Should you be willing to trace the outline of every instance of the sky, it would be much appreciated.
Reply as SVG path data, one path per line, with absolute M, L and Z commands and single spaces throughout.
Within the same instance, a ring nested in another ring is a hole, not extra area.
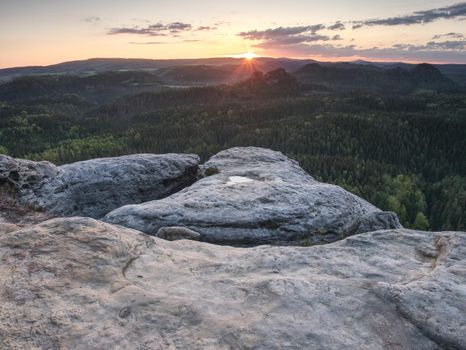
M 362 59 L 366 60 L 444 63 L 466 63 L 466 3 L 443 0 L 325 0 L 258 0 L 237 0 L 231 1 L 195 0 L 0 0 L 0 67 L 53 64 L 66 61 L 99 57 L 148 58 L 194 58 L 235 56 L 249 52 L 258 56 L 304 58 L 329 61 Z

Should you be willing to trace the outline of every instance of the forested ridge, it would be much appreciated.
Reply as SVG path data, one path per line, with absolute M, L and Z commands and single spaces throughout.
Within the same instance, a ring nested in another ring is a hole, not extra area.
M 281 70 L 264 74 L 255 74 L 248 80 L 238 84 L 140 93 L 120 97 L 111 102 L 99 102 L 108 99 L 91 98 L 74 87 L 63 94 L 51 87 L 47 79 L 47 92 L 13 99 L 0 93 L 0 152 L 16 157 L 50 161 L 59 164 L 98 157 L 138 153 L 161 153 L 176 152 L 197 153 L 204 159 L 223 149 L 235 146 L 260 146 L 278 150 L 299 161 L 302 167 L 317 179 L 340 185 L 383 209 L 397 212 L 404 226 L 422 229 L 445 230 L 466 230 L 466 96 L 463 91 L 435 89 L 429 86 L 410 86 L 401 93 L 359 89 L 341 91 L 330 85 L 315 87 L 298 83 L 294 77 Z M 133 78 L 125 76 L 125 80 L 147 79 L 143 74 Z M 20 82 L 27 85 L 27 77 Z

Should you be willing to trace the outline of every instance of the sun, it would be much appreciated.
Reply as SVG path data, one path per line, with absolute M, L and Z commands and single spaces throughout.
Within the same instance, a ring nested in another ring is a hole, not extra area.
M 247 60 L 250 61 L 259 56 L 250 51 L 247 52 L 241 54 L 235 55 L 233 56 L 236 58 L 242 58 Z

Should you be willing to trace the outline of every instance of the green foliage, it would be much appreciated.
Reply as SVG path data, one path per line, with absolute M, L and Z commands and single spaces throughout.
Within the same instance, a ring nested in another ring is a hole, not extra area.
M 34 160 L 46 160 L 57 164 L 73 162 L 78 159 L 86 159 L 98 157 L 104 157 L 117 156 L 128 152 L 127 141 L 122 138 L 116 138 L 111 135 L 103 136 L 90 137 L 83 139 L 67 140 L 54 147 L 45 149 L 45 150 L 39 153 L 27 154 L 26 158 Z
M 415 219 L 413 226 L 414 229 L 423 230 L 428 230 L 430 225 L 429 226 L 429 222 L 427 218 L 423 213 L 419 212 L 418 212 Z
M 204 173 L 206 177 L 207 176 L 211 176 L 219 173 L 219 170 L 215 167 L 210 167 L 206 169 Z
M 413 175 L 399 175 L 393 178 L 385 174 L 383 177 L 384 185 L 383 183 L 384 192 L 388 195 L 385 202 L 377 203 L 382 207 L 397 213 L 402 224 L 412 228 L 419 214 L 423 215 L 427 208 L 427 204 L 425 194 L 423 193 L 419 178 Z
M 13 156 L 41 160 L 45 159 L 60 164 L 91 158 L 136 153 L 157 153 L 180 152 L 199 154 L 203 160 L 224 149 L 235 146 L 261 146 L 281 151 L 299 162 L 303 168 L 318 180 L 337 184 L 362 197 L 382 209 L 396 211 L 405 227 L 462 230 L 466 229 L 466 101 L 463 94 L 429 92 L 419 90 L 409 95 L 356 93 L 297 91 L 294 83 L 286 81 L 287 90 L 280 94 L 280 89 L 269 87 L 263 77 L 258 77 L 260 84 L 182 89 L 153 93 L 146 92 L 121 98 L 113 102 L 98 105 L 84 95 L 66 94 L 42 94 L 34 98 L 0 104 L 0 144 Z M 34 79 L 34 90 L 41 86 Z M 108 85 L 115 78 L 108 76 Z M 281 80 L 281 75 L 271 78 Z M 59 84 L 67 84 L 65 78 Z
M 430 192 L 430 221 L 434 229 L 449 230 L 465 230 L 466 226 L 466 177 L 460 176 L 448 176 L 433 185 Z

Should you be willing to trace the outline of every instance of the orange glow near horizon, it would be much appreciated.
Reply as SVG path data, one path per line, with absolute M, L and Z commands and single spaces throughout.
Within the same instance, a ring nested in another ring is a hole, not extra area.
M 360 59 L 370 61 L 421 63 L 466 63 L 466 30 L 464 24 L 465 15 L 456 15 L 451 18 L 439 18 L 426 22 L 391 25 L 365 25 L 357 28 L 353 24 L 373 19 L 411 18 L 416 19 L 422 11 L 435 12 L 436 7 L 419 0 L 397 3 L 387 0 L 382 0 L 375 6 L 367 6 L 367 0 L 356 0 L 352 2 L 337 0 L 320 2 L 300 0 L 291 0 L 288 7 L 279 1 L 268 1 L 264 12 L 264 3 L 245 0 L 226 2 L 210 0 L 196 1 L 176 0 L 168 2 L 149 0 L 138 0 L 136 7 L 134 1 L 120 0 L 117 6 L 108 6 L 111 1 L 79 0 L 62 1 L 58 0 L 38 1 L 34 0 L 8 1 L 4 0 L 0 2 L 0 68 L 56 64 L 63 62 L 99 58 L 184 59 L 233 57 L 251 62 L 263 57 L 275 58 L 312 59 L 319 61 L 348 61 Z M 437 8 L 450 7 L 453 0 L 435 0 Z M 317 30 L 310 30 L 318 25 L 322 27 Z
M 249 61 L 253 60 L 255 58 L 260 57 L 254 53 L 250 51 L 248 51 L 246 52 L 241 54 L 233 55 L 230 57 L 239 58 L 243 58 Z

